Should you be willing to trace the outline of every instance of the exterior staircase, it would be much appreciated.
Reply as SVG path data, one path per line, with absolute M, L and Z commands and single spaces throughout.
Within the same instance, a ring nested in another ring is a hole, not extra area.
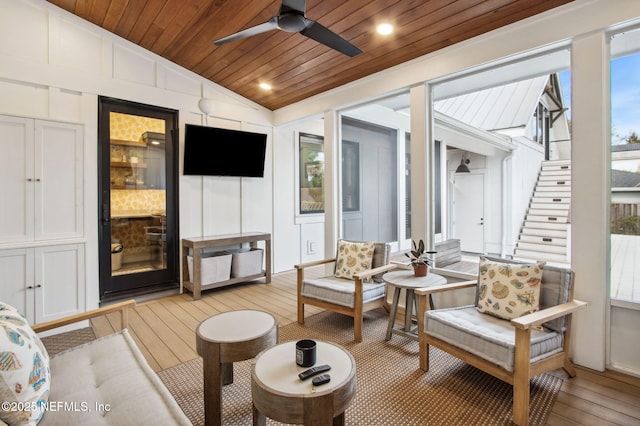
M 570 208 L 571 186 L 571 165 L 570 160 L 557 160 L 542 162 L 538 179 L 514 252 L 514 259 L 547 261 L 551 263 L 564 264 L 570 263 Z

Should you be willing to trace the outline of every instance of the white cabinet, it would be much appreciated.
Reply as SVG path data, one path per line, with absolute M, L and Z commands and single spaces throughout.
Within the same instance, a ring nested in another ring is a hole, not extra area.
M 79 238 L 83 236 L 83 129 L 81 125 L 9 116 L 0 116 L 0 192 L 4 201 L 0 211 L 0 243 L 15 243 Z
M 86 307 L 85 299 L 84 244 L 65 244 L 58 245 L 0 250 L 0 300 L 14 306 L 32 323 L 39 323 L 74 314 L 84 312 Z
M 0 255 L 0 300 L 14 306 L 34 324 L 81 312 L 86 309 L 85 285 L 84 202 L 83 150 L 84 146 L 83 125 L 0 115 Z

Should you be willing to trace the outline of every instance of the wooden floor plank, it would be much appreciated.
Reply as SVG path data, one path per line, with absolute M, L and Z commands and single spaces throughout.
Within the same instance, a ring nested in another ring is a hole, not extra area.
M 160 304 L 169 312 L 177 318 L 182 322 L 184 326 L 191 330 L 196 330 L 201 321 L 192 315 L 179 304 L 175 301 L 170 299 L 164 299 L 160 300 Z
M 563 391 L 558 396 L 556 400 L 556 404 L 564 404 L 574 410 L 580 411 L 584 418 L 593 418 L 594 424 L 601 425 L 630 425 L 635 423 L 639 420 L 611 409 L 599 403 L 599 400 L 578 398 L 568 393 Z
M 112 334 L 116 331 L 113 327 L 109 321 L 106 316 L 102 315 L 102 316 L 91 319 L 91 325 L 95 334 L 97 338 L 103 337 L 107 335 Z
M 565 382 L 562 390 L 574 397 L 584 399 L 608 409 L 622 413 L 633 418 L 640 418 L 640 406 L 636 405 L 639 397 L 640 396 L 631 394 L 621 389 L 617 389 L 603 386 L 596 382 L 591 381 L 578 377 Z
M 146 349 L 153 358 L 160 369 L 165 369 L 180 363 L 180 360 L 155 332 L 151 326 L 137 313 L 139 306 L 129 311 L 129 328 L 137 337 L 139 341 Z
M 176 318 L 167 311 L 158 303 L 150 303 L 136 308 L 141 317 L 153 328 L 156 333 L 170 349 L 181 362 L 185 362 L 198 356 L 195 346 L 195 334 L 194 330 L 189 330 Z

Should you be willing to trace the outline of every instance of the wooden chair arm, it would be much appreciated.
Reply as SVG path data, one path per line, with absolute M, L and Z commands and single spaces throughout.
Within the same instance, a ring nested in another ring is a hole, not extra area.
M 398 265 L 394 263 L 391 263 L 375 268 L 367 270 L 357 274 L 353 275 L 354 279 L 358 279 L 363 280 L 371 277 L 378 274 L 396 269 L 398 269 Z
M 330 259 L 326 259 L 299 264 L 294 266 L 295 269 L 300 270 L 310 267 L 326 264 L 331 263 L 336 261 L 336 258 L 328 258 Z
M 511 324 L 515 327 L 523 330 L 541 325 L 543 323 L 574 312 L 587 306 L 587 302 L 576 300 L 570 301 L 570 302 L 554 306 L 519 317 L 511 320 Z
M 122 320 L 122 329 L 127 328 L 128 322 L 128 308 L 135 306 L 136 302 L 132 299 L 82 313 L 77 314 L 38 324 L 32 326 L 34 332 L 38 333 L 53 329 L 81 321 L 86 320 L 114 312 L 119 311 L 121 312 Z
M 453 283 L 449 283 L 441 285 L 421 288 L 415 289 L 415 294 L 419 296 L 427 296 L 433 293 L 460 289 L 464 288 L 473 287 L 477 285 L 477 280 L 472 280 L 468 281 L 465 281 Z

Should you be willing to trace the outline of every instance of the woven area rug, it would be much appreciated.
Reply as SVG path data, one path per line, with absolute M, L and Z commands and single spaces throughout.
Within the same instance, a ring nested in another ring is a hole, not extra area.
M 385 342 L 388 314 L 382 310 L 366 313 L 362 343 L 353 342 L 353 319 L 326 311 L 306 319 L 304 326 L 294 323 L 279 328 L 279 343 L 304 338 L 328 341 L 340 344 L 352 354 L 356 361 L 356 395 L 345 416 L 347 425 L 511 425 L 513 387 L 433 347 L 430 354 L 430 372 L 424 373 L 419 367 L 417 342 L 397 336 Z M 202 370 L 201 357 L 160 372 L 160 377 L 194 425 L 204 425 Z M 251 360 L 234 363 L 234 383 L 223 387 L 223 423 L 225 425 L 252 425 L 251 389 L 250 381 Z M 531 402 L 530 425 L 544 424 L 562 384 L 562 379 L 545 373 L 533 379 L 531 385 Z M 281 424 L 268 419 L 266 424 L 273 425 Z
M 95 340 L 96 337 L 92 327 L 87 327 L 63 333 L 53 335 L 41 338 L 43 344 L 47 350 L 48 354 L 51 356 L 77 346 L 79 346 L 90 341 Z

